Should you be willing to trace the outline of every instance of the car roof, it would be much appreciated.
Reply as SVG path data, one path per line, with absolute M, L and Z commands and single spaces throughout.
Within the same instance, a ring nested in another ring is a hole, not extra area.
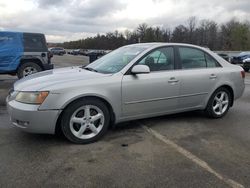
M 193 47 L 203 49 L 210 51 L 211 50 L 200 46 L 199 46 L 191 44 L 183 43 L 172 43 L 156 42 L 152 42 L 150 43 L 139 43 L 127 45 L 128 46 L 142 47 L 145 48 L 152 48 L 164 46 L 180 46 Z

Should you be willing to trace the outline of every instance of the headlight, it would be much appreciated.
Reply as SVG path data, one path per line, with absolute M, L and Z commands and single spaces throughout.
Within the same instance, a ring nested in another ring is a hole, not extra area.
M 31 104 L 42 104 L 44 100 L 45 100 L 49 93 L 48 91 L 43 91 L 39 92 L 18 92 L 18 94 L 16 96 L 15 100 L 19 102 Z

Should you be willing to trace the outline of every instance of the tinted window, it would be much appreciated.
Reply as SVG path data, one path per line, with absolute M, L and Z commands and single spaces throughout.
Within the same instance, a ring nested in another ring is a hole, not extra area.
M 204 68 L 209 67 L 207 68 L 214 67 L 218 67 L 220 66 L 216 60 L 209 55 L 202 51 L 198 49 L 191 48 L 185 47 L 180 47 L 179 50 L 182 69 L 189 69 L 200 68 Z
M 40 34 L 34 34 L 28 33 L 24 33 L 23 37 L 24 43 L 24 50 L 27 52 L 42 52 L 47 51 L 47 47 L 46 42 L 44 35 Z
M 205 54 L 207 65 L 207 67 L 219 67 L 219 65 L 217 61 L 207 54 Z
M 174 69 L 174 51 L 172 47 L 167 47 L 163 48 L 160 48 L 152 52 L 142 59 L 139 63 L 139 64 L 143 64 L 149 66 L 151 72 L 152 71 L 170 70 Z
M 180 47 L 179 49 L 180 57 L 182 68 L 182 69 L 186 69 L 201 68 L 206 67 L 206 61 L 204 52 L 201 52 L 203 51 L 197 49 L 184 47 Z

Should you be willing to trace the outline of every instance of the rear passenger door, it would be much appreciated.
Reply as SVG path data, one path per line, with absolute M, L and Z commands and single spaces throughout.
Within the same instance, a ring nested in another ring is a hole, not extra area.
M 180 88 L 179 108 L 183 110 L 186 109 L 197 108 L 201 107 L 205 105 L 205 100 L 214 88 L 216 83 L 219 78 L 218 72 L 221 67 L 216 60 L 207 53 L 198 48 L 179 46 L 178 48 L 179 60 L 180 72 L 179 70 Z

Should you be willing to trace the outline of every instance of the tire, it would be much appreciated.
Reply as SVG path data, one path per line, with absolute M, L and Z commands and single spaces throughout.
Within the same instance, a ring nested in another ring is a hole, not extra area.
M 27 76 L 34 73 L 42 71 L 42 69 L 37 63 L 33 62 L 26 62 L 22 64 L 21 65 L 18 69 L 17 71 L 17 75 L 19 79 Z
M 232 95 L 229 90 L 223 87 L 219 88 L 212 94 L 212 95 L 209 100 L 206 108 L 205 111 L 208 116 L 208 117 L 213 118 L 220 118 L 224 116 L 228 111 L 230 107 L 230 104 L 232 104 Z M 223 96 L 221 95 L 224 94 Z
M 108 128 L 110 121 L 110 114 L 108 109 L 106 105 L 102 101 L 98 99 L 86 98 L 73 103 L 68 106 L 64 111 L 62 115 L 61 124 L 61 128 L 63 133 L 68 140 L 74 143 L 79 144 L 86 144 L 94 142 L 100 139 L 106 132 Z

